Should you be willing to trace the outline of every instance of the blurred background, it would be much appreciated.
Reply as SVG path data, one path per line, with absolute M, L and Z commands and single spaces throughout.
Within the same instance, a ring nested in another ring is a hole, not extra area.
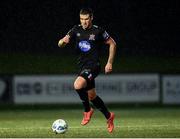
M 69 101 L 74 97 L 69 97 L 63 90 L 71 92 L 73 90 L 72 86 L 73 78 L 76 73 L 76 56 L 74 52 L 73 44 L 69 44 L 66 48 L 62 49 L 58 48 L 57 44 L 59 39 L 63 37 L 75 24 L 79 24 L 79 10 L 83 7 L 91 7 L 94 12 L 94 24 L 104 27 L 109 34 L 114 38 L 117 43 L 117 52 L 114 64 L 113 74 L 108 78 L 104 76 L 103 69 L 97 84 L 100 93 L 105 91 L 104 86 L 108 88 L 110 92 L 114 92 L 116 98 L 122 98 L 110 101 L 110 103 L 116 102 L 131 103 L 153 103 L 162 104 L 165 100 L 166 104 L 176 103 L 174 104 L 180 104 L 180 55 L 179 41 L 180 35 L 180 5 L 178 0 L 113 0 L 111 1 L 105 0 L 18 0 L 14 1 L 8 0 L 0 0 L 0 16 L 1 20 L 0 27 L 0 100 L 1 104 L 8 103 L 26 103 L 28 99 L 32 96 L 32 101 L 29 100 L 29 103 L 57 103 L 63 101 L 65 97 Z M 103 49 L 101 59 L 103 68 L 107 59 L 108 49 Z M 47 95 L 44 101 L 34 100 L 37 97 L 41 98 L 44 91 Z M 48 93 L 51 94 L 52 100 L 48 101 Z M 107 78 L 107 83 L 101 82 Z M 138 96 L 142 97 L 139 101 Z M 132 98 L 137 97 L 137 100 Z M 108 98 L 108 92 L 106 93 Z M 147 99 L 151 96 L 151 99 Z M 47 91 L 49 88 L 50 92 Z M 56 101 L 57 96 L 59 97 Z

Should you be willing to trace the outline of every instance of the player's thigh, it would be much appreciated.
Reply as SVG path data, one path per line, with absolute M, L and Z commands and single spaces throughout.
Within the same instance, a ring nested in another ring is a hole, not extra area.
M 96 95 L 96 91 L 95 88 L 93 88 L 87 91 L 88 92 L 88 96 L 89 100 L 91 100 L 95 99 Z
M 79 89 L 85 88 L 87 85 L 86 79 L 82 78 L 84 77 L 79 76 L 75 79 L 74 84 L 74 89 L 78 90 Z

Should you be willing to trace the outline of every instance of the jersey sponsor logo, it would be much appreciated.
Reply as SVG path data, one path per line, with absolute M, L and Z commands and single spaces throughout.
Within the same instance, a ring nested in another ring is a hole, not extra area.
M 91 48 L 91 46 L 89 42 L 87 41 L 80 41 L 79 43 L 79 47 L 82 52 L 88 52 Z

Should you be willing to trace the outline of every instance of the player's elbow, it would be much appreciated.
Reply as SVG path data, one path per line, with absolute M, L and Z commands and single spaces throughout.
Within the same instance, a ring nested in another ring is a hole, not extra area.
M 117 46 L 115 41 L 113 40 L 112 40 L 109 45 L 112 49 L 116 49 L 116 45 Z
M 105 43 L 110 46 L 116 47 L 116 43 L 113 38 L 110 37 Z

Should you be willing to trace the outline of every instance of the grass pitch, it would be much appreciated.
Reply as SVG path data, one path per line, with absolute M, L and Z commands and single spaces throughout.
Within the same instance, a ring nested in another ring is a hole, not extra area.
M 156 137 L 157 138 L 171 138 L 180 137 L 180 109 L 176 107 L 177 108 L 116 108 L 114 109 L 110 107 L 111 111 L 115 112 L 115 129 L 113 133 L 108 133 L 106 127 L 106 121 L 103 115 L 96 109 L 94 113 L 90 122 L 87 126 L 81 126 L 80 124 L 82 117 L 82 109 L 63 109 L 61 107 L 58 109 L 25 109 L 1 110 L 0 115 L 0 138 L 16 138 L 14 137 L 22 138 L 88 138 L 86 137 L 93 138 L 132 138 L 136 137 L 141 138 L 146 138 L 144 137 L 152 138 Z M 52 132 L 51 127 L 53 121 L 60 118 L 65 119 L 68 123 L 69 127 L 68 131 L 64 134 L 56 134 Z

